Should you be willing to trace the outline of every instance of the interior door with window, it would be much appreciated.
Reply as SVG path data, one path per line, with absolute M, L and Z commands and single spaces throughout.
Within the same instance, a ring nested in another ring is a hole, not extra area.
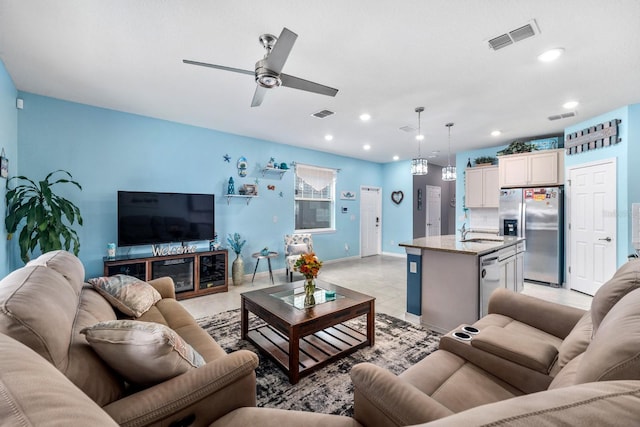
M 361 233 L 361 257 L 377 255 L 381 253 L 381 201 L 381 189 L 373 187 L 361 187 L 360 217 Z
M 426 185 L 426 219 L 425 236 L 437 236 L 441 235 L 441 188 L 438 186 L 434 186 Z
M 569 202 L 570 216 L 569 241 L 570 247 L 569 288 L 594 296 L 597 289 L 615 273 L 617 264 L 616 243 L 616 166 L 615 159 L 597 163 L 593 163 L 569 169 Z

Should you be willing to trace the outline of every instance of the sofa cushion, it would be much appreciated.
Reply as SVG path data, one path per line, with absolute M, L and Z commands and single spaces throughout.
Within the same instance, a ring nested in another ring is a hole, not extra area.
M 29 348 L 6 335 L 0 333 L 0 423 L 4 426 L 37 426 L 41 427 L 54 426 L 111 426 L 116 427 L 117 423 L 52 365 Z
M 126 275 L 119 274 L 114 276 L 93 278 L 89 281 L 101 295 L 105 297 L 113 306 L 126 315 L 135 317 L 139 317 L 158 301 L 162 298 L 159 292 L 149 284 L 134 277 Z
M 38 265 L 50 268 L 63 275 L 76 291 L 78 293 L 79 293 L 83 285 L 85 277 L 85 271 L 82 262 L 74 255 L 69 252 L 62 250 L 48 252 L 28 262 L 26 266 L 34 266 Z
M 95 351 L 115 370 L 131 383 L 147 385 L 167 380 L 183 373 L 192 368 L 196 368 L 205 364 L 204 359 L 174 331 L 162 324 L 130 320 L 113 320 L 115 321 L 102 322 L 79 331 L 86 336 L 87 340 Z
M 640 288 L 627 294 L 611 308 L 595 332 L 592 340 L 585 352 L 583 359 L 576 374 L 576 383 L 583 383 L 597 381 L 620 380 L 640 380 Z
M 561 344 L 559 349 L 558 360 L 552 373 L 554 374 L 565 366 L 570 361 L 577 356 L 585 351 L 591 340 L 593 329 L 592 319 L 590 310 L 583 315 L 573 329 Z
M 630 292 L 636 289 L 640 288 L 640 259 L 629 261 L 619 268 L 610 280 L 600 287 L 594 296 L 591 307 L 594 334 L 609 311 L 618 301 Z

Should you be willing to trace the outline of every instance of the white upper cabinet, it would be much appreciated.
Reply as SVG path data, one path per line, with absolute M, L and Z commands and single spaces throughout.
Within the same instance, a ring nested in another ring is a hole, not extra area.
M 498 171 L 498 166 L 492 167 L 479 167 L 466 169 L 465 180 L 465 206 L 468 208 L 476 208 L 480 207 L 489 208 L 497 208 L 499 205 L 499 194 Z
M 499 188 L 564 185 L 564 149 L 557 149 L 555 150 L 545 150 L 536 152 L 508 155 L 499 156 Z

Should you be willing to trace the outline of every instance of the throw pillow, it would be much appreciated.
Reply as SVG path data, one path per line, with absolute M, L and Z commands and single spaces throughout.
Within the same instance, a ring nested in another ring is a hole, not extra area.
M 116 308 L 126 315 L 135 317 L 139 317 L 153 306 L 158 301 L 162 298 L 159 292 L 149 284 L 134 277 L 120 274 L 115 276 L 94 278 L 89 280 L 95 289 Z
M 288 245 L 288 255 L 300 255 L 308 252 L 308 245 L 304 243 L 300 243 L 302 244 L 294 244 Z
M 80 333 L 84 334 L 90 345 L 103 360 L 126 380 L 133 384 L 147 385 L 154 384 L 170 379 L 187 371 L 205 364 L 203 357 L 180 337 L 175 331 L 159 323 L 130 320 L 112 320 L 98 323 L 92 326 L 82 329 Z

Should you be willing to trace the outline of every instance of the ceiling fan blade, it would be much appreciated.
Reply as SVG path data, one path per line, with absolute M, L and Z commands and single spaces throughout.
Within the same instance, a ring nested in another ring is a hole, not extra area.
M 338 91 L 338 89 L 333 88 L 313 82 L 289 75 L 285 74 L 280 74 L 281 82 L 281 86 L 289 87 L 315 93 L 334 97 Z
M 251 107 L 255 107 L 260 106 L 266 93 L 268 89 L 263 87 L 259 85 L 256 85 L 256 91 L 254 92 L 254 96 L 252 102 Z
M 297 34 L 284 27 L 282 31 L 271 51 L 265 59 L 266 64 L 266 68 L 276 73 L 280 73 L 297 38 Z
M 219 69 L 239 73 L 251 75 L 255 75 L 255 72 L 247 70 L 229 67 L 218 65 L 200 62 L 189 60 L 184 59 L 182 63 L 193 65 L 201 66 L 205 67 Z

